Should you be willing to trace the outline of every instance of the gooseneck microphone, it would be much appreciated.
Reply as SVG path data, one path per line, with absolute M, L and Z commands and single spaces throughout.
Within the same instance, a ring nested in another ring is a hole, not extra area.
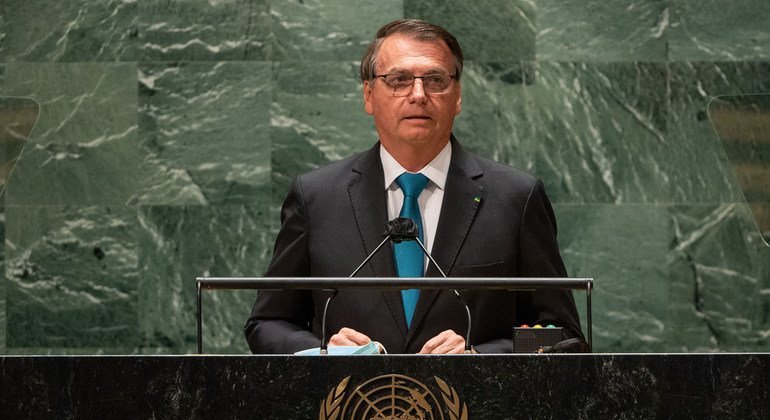
M 447 276 L 439 266 L 422 242 L 419 239 L 418 227 L 412 219 L 399 217 L 387 222 L 383 240 L 348 277 L 354 277 L 363 267 L 367 263 L 371 260 L 387 242 L 391 241 L 395 243 L 399 243 L 405 241 L 415 240 L 434 267 L 438 270 L 442 277 L 447 278 Z M 473 352 L 470 342 L 472 322 L 470 310 L 468 306 L 460 294 L 456 289 L 451 289 L 465 310 L 467 318 L 467 329 L 465 339 L 465 348 L 464 353 L 468 354 Z M 327 311 L 331 300 L 337 295 L 338 290 L 334 289 L 325 303 L 322 320 L 322 339 L 320 349 L 320 354 L 328 354 L 327 330 L 326 327 Z
M 403 241 L 405 237 L 411 237 L 412 233 L 411 230 L 414 230 L 414 238 L 417 234 L 417 227 L 411 219 L 403 218 L 397 218 L 386 223 L 386 229 L 383 235 L 384 239 L 361 263 L 348 277 L 352 278 L 379 252 L 384 245 L 390 241 L 397 243 Z M 328 343 L 326 322 L 327 320 L 327 313 L 331 300 L 338 294 L 339 290 L 335 288 L 327 299 L 324 307 L 322 321 L 322 336 L 319 354 L 328 354 Z M 411 227 L 407 226 L 407 221 L 411 223 Z

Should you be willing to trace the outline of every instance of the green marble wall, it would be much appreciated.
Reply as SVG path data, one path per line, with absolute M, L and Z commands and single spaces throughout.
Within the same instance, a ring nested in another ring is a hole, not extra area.
M 560 242 L 571 275 L 595 277 L 594 326 L 597 351 L 770 351 L 770 249 L 761 242 L 706 112 L 709 97 L 719 94 L 770 92 L 770 3 L 762 0 L 482 0 L 217 0 L 4 0 L 0 5 L 0 95 L 37 98 L 43 111 L 6 191 L 0 226 L 5 277 L 0 284 L 0 353 L 185 353 L 195 349 L 195 276 L 261 275 L 270 257 L 280 203 L 292 176 L 370 146 L 376 138 L 371 120 L 363 111 L 355 63 L 378 26 L 398 17 L 421 17 L 445 26 L 459 36 L 469 62 L 463 79 L 464 109 L 454 131 L 465 145 L 482 154 L 534 172 L 545 181 L 560 220 Z M 255 293 L 225 291 L 205 293 L 205 348 L 213 352 L 247 352 L 240 330 Z

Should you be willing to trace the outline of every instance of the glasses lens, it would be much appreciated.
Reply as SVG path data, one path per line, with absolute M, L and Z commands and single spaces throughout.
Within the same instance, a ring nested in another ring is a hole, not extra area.
M 430 74 L 422 77 L 425 90 L 431 93 L 442 93 L 446 91 L 449 87 L 451 83 L 452 79 L 448 75 L 440 74 Z
M 411 90 L 414 81 L 414 77 L 410 75 L 406 74 L 389 74 L 384 77 L 384 81 L 389 88 L 393 89 L 394 93 L 398 95 L 407 95 Z
M 396 73 L 394 74 L 383 75 L 383 79 L 386 85 L 393 90 L 394 96 L 407 96 L 411 92 L 416 78 L 422 79 L 423 89 L 430 94 L 438 94 L 445 93 L 449 88 L 453 80 L 451 76 L 444 74 L 430 74 L 422 76 L 414 76 L 407 74 L 402 74 Z

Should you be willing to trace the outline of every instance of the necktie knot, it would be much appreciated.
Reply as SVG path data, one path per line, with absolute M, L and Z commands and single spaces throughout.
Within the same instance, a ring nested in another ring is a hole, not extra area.
M 412 197 L 418 197 L 427 184 L 428 179 L 425 175 L 418 173 L 406 173 L 406 172 L 397 177 L 396 181 L 405 196 Z

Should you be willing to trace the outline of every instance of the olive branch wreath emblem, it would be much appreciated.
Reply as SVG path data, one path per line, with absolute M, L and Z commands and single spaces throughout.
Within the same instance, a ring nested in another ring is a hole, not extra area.
M 461 402 L 456 391 L 442 380 L 436 376 L 433 377 L 441 390 L 442 396 L 446 405 L 449 410 L 450 420 L 467 420 L 468 418 L 467 404 Z
M 319 420 L 335 420 L 339 417 L 341 409 L 341 403 L 343 402 L 344 392 L 351 376 L 346 376 L 335 388 L 330 391 L 328 396 L 325 401 L 321 404 L 321 408 L 319 416 Z
M 330 391 L 326 398 L 321 404 L 319 415 L 319 420 L 334 420 L 341 419 L 342 404 L 344 401 L 346 387 L 348 386 L 351 376 L 347 376 L 334 388 Z M 434 376 L 434 379 L 441 391 L 442 398 L 449 412 L 449 420 L 468 420 L 468 412 L 467 405 L 461 401 L 458 394 L 455 390 L 439 377 Z

